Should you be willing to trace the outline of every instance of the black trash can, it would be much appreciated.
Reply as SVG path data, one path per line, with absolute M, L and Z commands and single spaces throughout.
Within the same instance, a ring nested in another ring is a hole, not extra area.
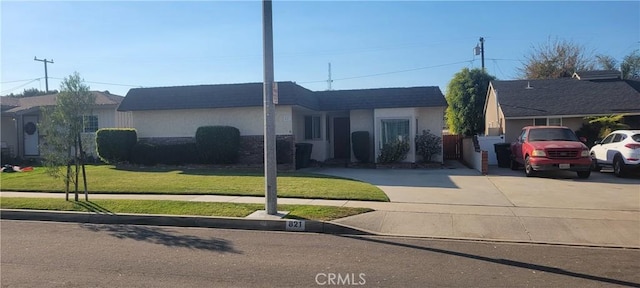
M 508 168 L 510 165 L 511 158 L 511 154 L 510 143 L 495 143 L 494 146 L 494 151 L 495 151 L 498 163 L 498 166 L 504 168 Z
M 310 160 L 312 149 L 313 144 L 307 143 L 296 143 L 295 145 L 296 149 L 295 154 L 296 152 L 296 169 L 299 169 L 309 167 Z

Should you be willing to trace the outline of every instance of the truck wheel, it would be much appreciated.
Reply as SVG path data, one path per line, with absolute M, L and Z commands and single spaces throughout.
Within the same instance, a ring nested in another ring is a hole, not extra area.
M 510 162 L 510 169 L 513 170 L 518 170 L 519 166 L 518 162 L 513 159 L 511 159 Z
M 597 160 L 593 154 L 591 158 L 592 160 L 591 167 L 591 171 L 598 172 L 600 172 L 601 168 L 598 163 Z
M 525 174 L 527 177 L 531 177 L 535 175 L 535 172 L 532 166 L 531 167 L 529 156 L 526 156 L 525 161 Z
M 591 171 L 577 171 L 577 173 L 578 177 L 582 179 L 586 179 L 590 177 Z

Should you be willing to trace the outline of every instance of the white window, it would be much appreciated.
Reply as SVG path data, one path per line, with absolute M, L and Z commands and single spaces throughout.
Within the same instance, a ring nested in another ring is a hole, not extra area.
M 409 142 L 409 129 L 410 124 L 409 119 L 385 119 L 381 121 L 381 137 L 382 145 L 399 140 L 400 141 L 405 141 Z
M 319 116 L 305 116 L 305 130 L 304 134 L 305 136 L 305 140 L 317 140 L 321 138 L 321 117 Z
M 83 124 L 84 130 L 83 130 L 85 133 L 90 132 L 95 132 L 99 129 L 98 120 L 97 116 L 90 115 L 88 116 L 84 115 L 86 116 L 83 116 Z
M 548 118 L 548 125 L 551 126 L 562 126 L 562 119 L 560 118 Z

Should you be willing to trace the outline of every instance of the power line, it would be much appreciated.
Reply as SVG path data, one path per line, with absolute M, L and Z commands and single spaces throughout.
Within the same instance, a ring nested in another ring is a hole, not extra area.
M 336 79 L 332 79 L 332 81 L 337 81 L 354 79 L 372 77 L 385 75 L 401 73 L 414 71 L 428 69 L 441 67 L 471 62 L 475 61 L 473 60 L 462 61 L 445 64 L 415 68 L 386 72 L 357 76 L 340 78 Z M 325 82 L 328 80 L 320 80 L 316 81 L 297 82 L 302 84 L 309 83 L 316 83 Z
M 0 84 L 11 83 L 22 82 L 26 81 L 39 80 L 43 78 L 42 77 L 38 78 L 32 79 L 16 80 L 0 82 Z
M 37 78 L 28 82 L 16 87 L 9 89 L 1 91 L 0 94 L 6 94 L 8 92 L 13 91 L 17 89 L 21 88 L 36 81 L 38 81 L 42 78 Z
M 110 85 L 117 86 L 132 87 L 141 88 L 144 86 L 140 85 L 122 84 L 115 83 L 101 82 L 93 81 L 89 81 L 85 80 L 84 82 L 88 83 L 97 84 Z M 51 77 L 49 78 L 60 80 L 64 80 L 64 78 Z

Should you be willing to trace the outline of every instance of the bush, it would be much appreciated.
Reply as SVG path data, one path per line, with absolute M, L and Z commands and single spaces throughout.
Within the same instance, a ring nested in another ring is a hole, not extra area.
M 293 148 L 292 150 L 293 143 L 290 141 L 281 139 L 277 139 L 276 142 L 276 160 L 277 164 L 289 164 L 293 162 L 292 160 Z
M 416 153 L 422 156 L 422 160 L 425 162 L 430 162 L 433 155 L 441 154 L 442 146 L 441 148 L 442 139 L 435 135 L 430 133 L 430 130 L 423 130 L 421 135 L 417 135 L 415 140 L 416 146 Z
M 368 131 L 356 131 L 352 133 L 352 148 L 355 156 L 358 161 L 362 163 L 368 163 L 370 159 L 370 140 Z
M 157 150 L 155 145 L 150 144 L 146 143 L 137 143 L 132 147 L 131 160 L 132 163 L 146 165 L 150 166 L 158 164 L 158 160 L 160 157 Z
M 240 142 L 240 132 L 237 128 L 229 126 L 204 126 L 198 128 L 196 132 L 196 145 L 199 152 L 201 154 L 205 161 L 215 164 L 232 164 L 237 162 L 239 156 Z
M 380 163 L 392 163 L 399 162 L 405 159 L 407 154 L 410 149 L 410 144 L 406 141 L 395 140 L 395 141 L 384 144 L 381 150 L 377 160 Z
M 126 129 L 104 128 L 98 130 L 96 134 L 96 142 L 98 157 L 103 161 L 107 163 L 114 163 L 126 161 L 129 161 L 133 146 L 137 143 L 137 134 L 135 129 Z

